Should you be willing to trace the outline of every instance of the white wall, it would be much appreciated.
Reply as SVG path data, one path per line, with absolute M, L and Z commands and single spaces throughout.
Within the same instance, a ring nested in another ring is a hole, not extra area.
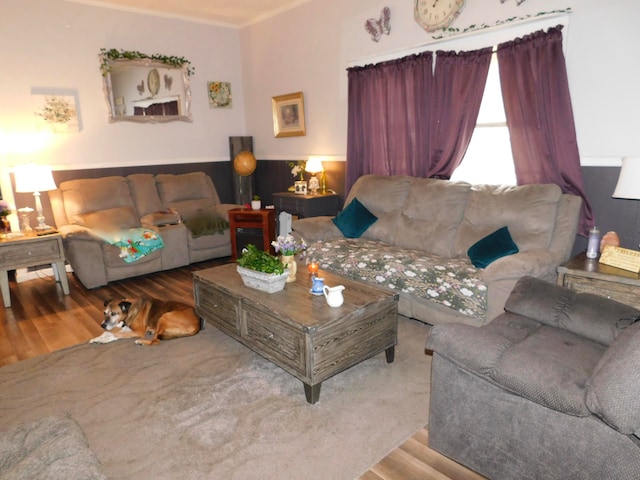
M 132 13 L 61 0 L 0 0 L 0 61 L 2 76 L 0 87 L 0 168 L 6 169 L 16 164 L 31 161 L 50 164 L 55 169 L 87 168 L 229 160 L 228 136 L 245 134 L 241 68 L 238 30 L 167 18 Z M 98 56 L 102 47 L 186 57 L 196 69 L 191 79 L 193 123 L 173 122 L 164 124 L 108 123 Z M 74 134 L 43 136 L 36 131 L 30 95 L 31 87 L 72 88 L 78 91 L 82 130 Z M 233 109 L 211 109 L 208 104 L 207 81 L 227 81 L 232 83 Z
M 503 41 L 543 28 L 536 23 L 513 26 L 452 39 L 447 42 L 436 42 L 413 21 L 413 0 L 313 0 L 280 15 L 243 29 L 240 34 L 247 119 L 247 135 L 254 135 L 254 150 L 260 159 L 294 159 L 314 155 L 330 155 L 344 159 L 346 150 L 347 102 L 347 67 L 354 64 L 372 63 L 404 54 L 416 46 L 426 45 L 423 49 L 468 50 L 494 44 L 496 37 Z M 561 2 L 550 0 L 529 0 L 517 6 L 515 0 L 467 0 L 467 4 L 452 27 L 463 28 L 475 24 L 495 25 L 497 20 L 530 15 L 571 7 L 565 34 L 565 51 L 580 152 L 583 165 L 616 164 L 625 155 L 640 155 L 640 94 L 637 86 L 640 75 L 640 31 L 636 24 L 640 14 L 640 3 L 635 0 L 568 0 Z M 302 90 L 305 98 L 307 132 L 305 137 L 274 138 L 271 117 L 271 97 Z M 378 17 L 384 5 L 391 9 L 391 33 L 374 43 L 363 27 L 367 17 Z

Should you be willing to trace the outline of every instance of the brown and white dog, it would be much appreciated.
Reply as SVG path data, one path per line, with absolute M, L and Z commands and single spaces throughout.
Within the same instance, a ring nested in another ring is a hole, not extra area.
M 200 329 L 200 320 L 192 306 L 176 301 L 164 301 L 148 297 L 136 299 L 105 300 L 104 320 L 100 326 L 106 330 L 102 335 L 91 340 L 90 343 L 107 343 L 122 338 L 138 338 L 135 343 L 141 345 L 155 345 L 161 340 L 190 336 L 197 334 Z

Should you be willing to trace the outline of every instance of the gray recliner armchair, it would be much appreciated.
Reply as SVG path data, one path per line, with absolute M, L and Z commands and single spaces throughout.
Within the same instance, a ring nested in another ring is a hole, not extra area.
M 530 277 L 524 277 L 518 281 L 506 303 L 504 313 L 480 328 L 459 324 L 436 325 L 431 330 L 425 347 L 433 352 L 429 425 L 429 447 L 494 480 L 609 479 L 640 479 L 640 320 L 640 311 L 606 298 L 574 291 Z

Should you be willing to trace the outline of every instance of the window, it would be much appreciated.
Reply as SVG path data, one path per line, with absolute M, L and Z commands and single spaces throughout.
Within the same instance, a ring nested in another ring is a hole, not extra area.
M 500 83 L 497 57 L 494 52 L 491 63 L 475 130 L 464 158 L 460 165 L 454 172 L 451 178 L 453 180 L 464 181 L 474 184 L 499 184 L 516 185 L 515 169 L 511 149 L 510 140 L 502 98 Z

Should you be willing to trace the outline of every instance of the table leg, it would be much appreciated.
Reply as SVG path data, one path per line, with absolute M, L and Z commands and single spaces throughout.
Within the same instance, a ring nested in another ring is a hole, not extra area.
M 10 293 L 8 279 L 8 270 L 0 270 L 0 288 L 3 300 L 4 306 L 5 308 L 9 308 L 11 305 Z
M 308 403 L 313 404 L 317 403 L 319 399 L 320 391 L 321 387 L 321 383 L 316 384 L 312 386 L 304 383 L 304 389 L 306 398 Z
M 65 264 L 63 260 L 62 262 L 52 263 L 52 268 L 54 272 L 55 279 L 60 282 L 62 288 L 65 295 L 69 295 L 70 293 L 67 275 L 66 274 Z
M 394 360 L 395 350 L 395 346 L 393 346 L 386 349 L 385 352 L 387 363 L 392 363 Z

